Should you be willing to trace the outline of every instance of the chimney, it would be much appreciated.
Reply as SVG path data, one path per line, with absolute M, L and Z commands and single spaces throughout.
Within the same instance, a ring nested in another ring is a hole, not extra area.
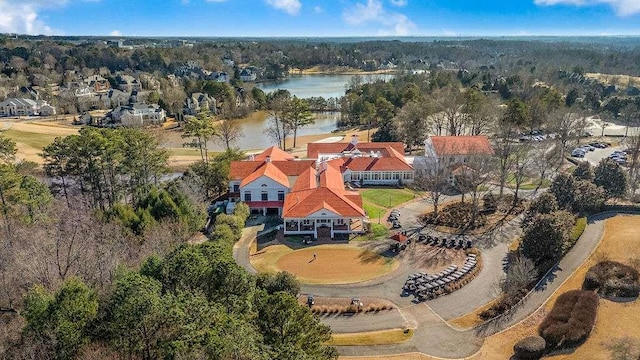
M 271 163 L 271 158 L 270 156 L 266 156 L 265 161 L 267 163 Z
M 248 160 L 250 161 L 254 161 L 255 160 L 255 156 L 254 155 L 250 155 Z
M 358 143 L 358 136 L 357 134 L 353 134 L 351 138 L 351 142 L 350 143 L 355 147 Z

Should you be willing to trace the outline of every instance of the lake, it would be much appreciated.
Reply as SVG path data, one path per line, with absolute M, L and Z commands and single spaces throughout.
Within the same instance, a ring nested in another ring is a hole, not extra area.
M 338 98 L 344 96 L 347 84 L 351 81 L 353 75 L 295 75 L 282 82 L 257 84 L 264 92 L 270 92 L 280 89 L 288 90 L 291 94 L 300 98 L 319 97 L 329 98 L 334 97 Z M 260 149 L 269 147 L 276 144 L 266 133 L 271 120 L 268 116 L 266 119 L 257 118 L 242 120 L 241 125 L 243 136 L 236 145 L 243 150 Z M 336 129 L 340 113 L 320 113 L 315 115 L 315 123 L 298 129 L 298 136 L 323 134 L 331 132 Z M 385 81 L 392 79 L 396 75 L 390 74 L 372 74 L 370 75 L 361 75 L 363 82 L 367 83 L 381 79 Z M 221 146 L 212 144 L 212 150 L 222 150 Z
M 243 136 L 236 145 L 244 150 L 261 149 L 269 147 L 277 143 L 267 135 L 267 130 L 270 125 L 270 116 L 265 119 L 248 119 L 240 121 Z M 315 118 L 315 123 L 310 125 L 305 126 L 298 129 L 298 136 L 322 134 L 331 132 L 336 129 L 336 125 L 340 117 L 340 113 L 323 113 L 319 114 L 314 114 Z M 223 150 L 221 148 L 215 150 Z
M 338 98 L 344 96 L 347 84 L 350 82 L 354 75 L 297 75 L 289 77 L 286 81 L 271 83 L 261 83 L 256 85 L 267 93 L 280 89 L 288 90 L 292 94 L 299 98 L 320 97 L 328 98 L 333 97 Z M 373 82 L 380 79 L 386 81 L 393 79 L 396 76 L 392 74 L 365 74 L 361 76 L 363 82 L 368 83 Z

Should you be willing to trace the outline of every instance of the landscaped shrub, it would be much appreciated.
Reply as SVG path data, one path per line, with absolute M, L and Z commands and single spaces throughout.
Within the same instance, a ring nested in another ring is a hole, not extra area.
M 486 321 L 502 314 L 514 307 L 528 292 L 528 289 L 522 289 L 509 293 L 504 293 L 498 300 L 498 301 L 489 308 L 481 312 L 480 312 L 479 316 L 481 319 Z
M 588 290 L 596 290 L 601 296 L 608 297 L 638 297 L 640 294 L 639 275 L 637 270 L 630 266 L 620 263 L 612 261 L 603 261 L 590 268 L 585 277 L 583 284 L 583 289 Z
M 423 215 L 421 220 L 426 224 L 431 224 L 459 229 L 475 229 L 486 225 L 487 221 L 486 216 L 476 209 L 472 203 L 464 203 L 460 202 L 449 205 L 440 210 L 437 215 L 434 213 L 430 213 Z
M 546 343 L 545 339 L 539 336 L 531 336 L 518 341 L 514 346 L 514 354 L 518 360 L 536 360 L 541 358 L 544 353 L 546 347 Z
M 551 311 L 542 322 L 539 328 L 539 333 L 546 341 L 549 347 L 554 348 L 564 348 L 576 346 L 582 342 L 587 338 L 595 323 L 598 305 L 598 295 L 591 291 L 579 290 L 572 290 L 559 296 Z

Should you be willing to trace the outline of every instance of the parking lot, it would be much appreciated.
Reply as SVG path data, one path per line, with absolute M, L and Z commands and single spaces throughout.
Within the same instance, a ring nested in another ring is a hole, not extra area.
M 622 146 L 617 146 L 615 147 L 608 147 L 603 149 L 601 148 L 596 148 L 592 151 L 586 151 L 583 157 L 573 157 L 577 159 L 589 161 L 592 166 L 596 166 L 601 160 L 610 156 L 616 151 L 624 150 Z

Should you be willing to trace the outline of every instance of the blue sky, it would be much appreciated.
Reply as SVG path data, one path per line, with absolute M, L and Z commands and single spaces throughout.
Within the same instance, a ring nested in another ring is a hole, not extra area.
M 640 35 L 640 0 L 151 0 L 0 0 L 0 31 L 33 34 L 154 36 L 400 36 L 506 36 L 529 35 Z

